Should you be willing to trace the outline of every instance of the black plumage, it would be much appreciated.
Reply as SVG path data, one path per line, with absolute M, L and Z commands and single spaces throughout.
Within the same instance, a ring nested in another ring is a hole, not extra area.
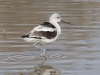
M 48 39 L 51 39 L 56 37 L 57 33 L 55 26 L 48 22 L 44 22 L 40 25 L 43 26 L 41 28 L 45 27 L 50 28 L 52 28 L 54 30 L 52 31 L 47 30 L 49 31 L 39 31 L 35 30 L 34 32 L 31 32 L 27 34 L 22 36 L 22 38 L 31 38 L 42 39 L 42 37 L 44 37 Z
M 55 26 L 48 22 L 43 22 L 41 25 L 45 27 L 48 27 L 55 28 Z

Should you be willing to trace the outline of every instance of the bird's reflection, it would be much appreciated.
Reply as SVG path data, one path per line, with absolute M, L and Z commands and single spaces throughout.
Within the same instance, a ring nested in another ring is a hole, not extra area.
M 43 57 L 43 61 L 42 61 L 40 65 L 39 63 L 39 65 L 35 67 L 33 72 L 31 72 L 31 75 L 60 75 L 60 71 L 56 69 L 52 66 L 48 65 L 44 65 L 44 64 L 46 61 L 46 57 Z
M 43 57 L 43 61 L 39 64 L 34 67 L 29 73 L 28 71 L 28 74 L 26 72 L 24 73 L 25 72 L 17 73 L 6 73 L 5 75 L 57 75 L 61 75 L 59 70 L 55 69 L 54 67 L 49 65 L 45 65 L 46 60 L 47 62 L 46 57 Z

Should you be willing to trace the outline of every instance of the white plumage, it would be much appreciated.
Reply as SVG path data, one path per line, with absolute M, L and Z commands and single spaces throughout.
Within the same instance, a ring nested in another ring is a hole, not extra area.
M 54 28 L 41 26 L 38 26 L 34 28 L 31 32 L 33 33 L 35 31 L 48 31 L 52 32 L 57 29 Z
M 58 22 L 62 21 L 63 22 L 65 21 L 61 20 L 60 15 L 57 13 L 53 13 L 55 14 L 52 14 L 49 20 L 49 22 L 44 22 L 36 27 L 32 29 L 34 30 L 31 31 L 27 34 L 22 36 L 22 37 L 26 42 L 30 42 L 34 44 L 32 45 L 36 47 L 36 48 L 40 48 L 42 52 L 42 54 L 40 55 L 45 56 L 45 54 L 46 50 L 42 48 L 43 43 L 44 44 L 46 44 L 54 42 L 60 34 L 61 33 L 61 29 L 58 23 Z M 37 44 L 40 44 L 42 46 L 40 47 L 38 47 Z M 67 23 L 66 21 L 65 23 Z
M 50 43 L 56 40 L 59 35 L 60 35 L 61 31 L 61 29 L 57 22 L 58 22 L 62 19 L 60 19 L 60 15 L 56 13 L 55 12 L 52 16 L 51 14 L 51 18 L 50 16 L 49 22 L 46 22 L 37 26 L 38 27 L 32 28 L 34 29 L 27 34 L 21 37 L 27 42 L 33 42 L 34 43 L 38 40 L 40 40 L 39 44 L 40 43 L 41 44 L 45 44 Z M 55 34 L 55 35 L 51 35 L 51 34 Z M 47 37 L 52 36 L 49 38 Z M 56 34 L 55 33 L 56 31 Z M 34 39 L 34 37 L 35 37 L 35 38 Z M 42 39 L 39 39 L 40 38 Z

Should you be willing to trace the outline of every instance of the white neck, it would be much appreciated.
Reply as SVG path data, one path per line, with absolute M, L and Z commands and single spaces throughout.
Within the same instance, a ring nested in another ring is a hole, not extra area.
M 53 20 L 49 20 L 49 22 L 55 26 L 57 30 L 57 38 L 60 34 L 61 32 L 61 29 L 57 22 Z

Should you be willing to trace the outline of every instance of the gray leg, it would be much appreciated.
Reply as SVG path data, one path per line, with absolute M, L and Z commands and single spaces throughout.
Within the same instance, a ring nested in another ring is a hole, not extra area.
M 39 40 L 33 44 L 34 47 L 40 49 L 42 49 L 38 46 L 36 45 L 41 41 Z
M 46 56 L 46 49 L 43 48 L 41 43 L 41 56 Z
M 37 44 L 41 41 L 39 40 L 33 44 L 34 47 L 40 49 L 41 49 L 41 56 L 45 56 L 46 54 L 46 49 L 43 48 L 41 43 L 41 47 L 37 46 Z

